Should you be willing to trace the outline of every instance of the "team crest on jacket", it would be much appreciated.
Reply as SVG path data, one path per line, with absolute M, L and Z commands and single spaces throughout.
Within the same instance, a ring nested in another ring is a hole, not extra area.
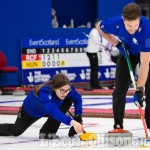
M 140 27 L 139 26 L 138 32 L 141 32 L 142 28 Z
M 101 25 L 101 29 L 104 28 L 104 25 Z
M 48 98 L 51 99 L 51 95 L 49 93 Z
M 138 45 L 138 42 L 136 38 L 132 38 L 133 43 L 137 45 Z

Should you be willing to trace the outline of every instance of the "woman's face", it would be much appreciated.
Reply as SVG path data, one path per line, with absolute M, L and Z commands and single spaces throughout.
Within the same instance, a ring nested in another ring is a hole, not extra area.
M 70 85 L 66 84 L 68 85 L 65 85 L 59 88 L 54 90 L 58 98 L 61 98 L 59 99 L 64 100 L 66 96 L 67 96 L 71 89 L 70 90 Z

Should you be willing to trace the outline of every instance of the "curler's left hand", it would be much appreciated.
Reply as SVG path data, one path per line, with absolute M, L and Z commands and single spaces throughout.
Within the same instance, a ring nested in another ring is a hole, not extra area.
M 145 99 L 144 99 L 143 95 L 144 91 L 143 93 L 144 89 L 143 87 L 137 87 L 133 97 L 133 100 L 136 106 L 137 106 L 141 105 L 139 106 L 143 107 L 143 103 Z

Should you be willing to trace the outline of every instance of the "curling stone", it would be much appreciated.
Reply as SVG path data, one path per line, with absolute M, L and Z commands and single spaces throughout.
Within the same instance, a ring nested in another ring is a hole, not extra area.
M 119 129 L 114 129 L 116 130 L 112 130 L 105 134 L 105 142 L 110 145 L 114 147 L 114 146 L 121 147 L 130 145 L 131 141 L 132 143 L 133 134 L 127 130 Z
M 87 141 L 91 141 L 96 139 L 97 137 L 95 133 L 89 132 L 87 132 L 80 135 L 80 140 Z

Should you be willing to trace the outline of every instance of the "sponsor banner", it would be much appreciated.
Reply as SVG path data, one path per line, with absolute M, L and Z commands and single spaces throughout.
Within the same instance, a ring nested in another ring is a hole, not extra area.
M 59 73 L 64 73 L 69 78 L 71 82 L 84 82 L 89 81 L 90 77 L 90 67 L 74 67 L 76 68 L 71 67 L 69 68 L 59 68 L 35 69 L 28 69 L 24 70 L 24 80 L 23 82 L 28 85 L 28 84 L 32 84 L 34 85 L 51 80 L 54 74 Z M 99 79 L 100 81 L 109 80 L 114 80 L 115 76 L 115 72 L 116 68 L 115 66 L 103 66 L 99 67 Z
M 24 48 L 41 48 L 46 47 L 50 48 L 57 47 L 68 47 L 77 46 L 75 47 L 85 46 L 87 45 L 87 41 L 88 42 L 86 37 L 81 36 L 79 37 L 66 37 L 68 38 L 62 37 L 50 37 L 46 38 L 48 37 L 42 38 L 22 38 L 21 41 L 21 47 Z
M 86 54 L 87 39 L 85 40 L 81 38 L 57 38 L 59 39 L 51 38 L 42 38 L 42 40 L 37 38 L 23 38 L 21 43 L 22 47 L 22 67 L 23 83 L 24 85 L 33 84 L 37 84 L 50 80 L 53 75 L 59 72 L 62 72 L 66 74 L 72 82 L 84 82 L 89 81 L 90 77 L 90 67 L 89 60 Z M 98 54 L 99 68 L 99 78 L 101 81 L 110 80 L 114 80 L 115 76 L 115 65 L 111 60 L 109 53 L 108 53 L 103 49 L 102 48 Z

